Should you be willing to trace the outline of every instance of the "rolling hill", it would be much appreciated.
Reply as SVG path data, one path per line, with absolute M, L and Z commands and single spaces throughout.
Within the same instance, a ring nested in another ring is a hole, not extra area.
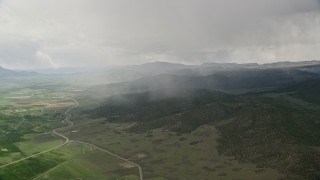
M 320 165 L 320 155 L 317 148 L 320 144 L 320 118 L 319 111 L 306 108 L 286 101 L 258 96 L 231 95 L 220 92 L 204 90 L 197 90 L 189 91 L 181 88 L 176 95 L 163 95 L 164 90 L 134 94 L 120 95 L 110 97 L 98 106 L 81 113 L 88 114 L 94 118 L 106 118 L 108 122 L 119 123 L 123 123 L 132 122 L 136 124 L 127 131 L 137 133 L 143 133 L 158 128 L 162 128 L 170 132 L 176 132 L 182 134 L 187 134 L 203 125 L 215 125 L 221 133 L 220 144 L 218 148 L 221 155 L 235 156 L 239 160 L 243 162 L 251 162 L 255 164 L 259 167 L 270 167 L 275 168 L 282 173 L 286 174 L 288 178 L 311 179 L 317 175 Z

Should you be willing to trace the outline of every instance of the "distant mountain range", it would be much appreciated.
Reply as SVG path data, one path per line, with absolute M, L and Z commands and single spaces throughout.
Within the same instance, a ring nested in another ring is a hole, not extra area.
M 145 64 L 138 66 L 134 66 L 134 69 L 139 69 L 142 74 L 148 71 L 152 71 L 155 74 L 150 74 L 137 79 L 125 82 L 113 83 L 95 86 L 89 89 L 90 94 L 95 93 L 101 95 L 103 94 L 110 95 L 118 93 L 134 93 L 152 91 L 165 88 L 170 89 L 182 88 L 189 89 L 200 89 L 217 90 L 231 92 L 241 93 L 253 90 L 282 87 L 288 85 L 302 82 L 308 80 L 320 78 L 320 61 L 307 61 L 305 62 L 285 62 L 261 65 L 255 64 L 233 64 L 235 63 L 221 64 L 214 63 L 192 66 L 158 62 Z M 123 73 L 128 73 L 130 69 L 129 70 Z M 120 76 L 124 74 L 118 73 Z
M 0 66 L 0 78 L 7 77 L 19 77 L 26 76 L 37 75 L 37 73 L 25 71 L 18 71 L 6 69 Z
M 279 62 L 267 64 L 248 63 L 244 64 L 232 63 L 206 63 L 198 65 L 189 65 L 176 63 L 162 62 L 154 62 L 137 65 L 116 66 L 96 68 L 62 68 L 54 69 L 32 70 L 19 71 L 6 69 L 0 66 L 0 77 L 28 76 L 37 74 L 62 75 L 73 75 L 78 76 L 82 74 L 84 75 L 83 79 L 88 78 L 91 82 L 93 78 L 97 80 L 102 79 L 106 82 L 113 83 L 117 83 L 137 80 L 142 78 L 163 75 L 188 76 L 209 76 L 213 74 L 229 71 L 249 71 L 279 69 L 299 69 L 301 71 L 320 74 L 320 61 L 285 62 Z
M 213 68 L 213 67 L 217 68 L 228 69 L 255 69 L 260 68 L 258 69 L 279 68 L 299 67 L 303 67 L 314 66 L 319 65 L 320 67 L 320 61 L 316 60 L 311 60 L 313 61 L 307 61 L 293 62 L 287 61 L 262 64 L 254 63 L 205 63 L 198 65 L 189 65 L 173 63 L 163 62 L 158 62 L 160 61 L 148 63 L 140 65 L 135 65 L 135 67 L 146 68 L 150 68 L 153 70 L 161 69 L 164 70 L 171 70 L 184 69 L 191 68 L 189 69 L 196 68 L 200 68 L 209 67 Z

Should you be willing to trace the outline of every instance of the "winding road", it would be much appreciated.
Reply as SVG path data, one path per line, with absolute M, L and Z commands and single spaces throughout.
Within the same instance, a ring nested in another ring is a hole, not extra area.
M 64 139 L 65 139 L 64 143 L 50 149 L 34 154 L 29 156 L 12 162 L 7 164 L 3 165 L 0 166 L 0 169 L 19 162 L 41 155 L 59 148 L 69 143 L 77 143 L 89 145 L 93 147 L 109 154 L 115 157 L 131 164 L 138 168 L 139 172 L 140 180 L 143 180 L 143 174 L 141 166 L 123 157 L 113 153 L 107 150 L 90 143 L 79 141 L 70 140 L 67 136 L 65 136 L 57 131 L 66 127 L 62 127 L 63 128 L 58 128 L 53 130 L 53 133 L 58 136 Z M 64 112 L 65 116 L 65 118 L 64 120 L 69 124 L 67 127 L 71 127 L 75 124 L 73 122 L 69 120 L 72 116 L 72 115 L 68 113 L 73 109 L 79 106 L 79 102 L 75 99 L 73 98 L 69 98 L 75 102 L 75 104 Z M 66 164 L 66 162 L 52 168 L 33 179 L 33 180 L 37 179 L 43 175 L 51 171 L 64 164 Z

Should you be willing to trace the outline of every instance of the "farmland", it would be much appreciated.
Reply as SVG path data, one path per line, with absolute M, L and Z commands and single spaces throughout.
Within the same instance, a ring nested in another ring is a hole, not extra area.
M 107 179 L 122 178 L 139 179 L 139 172 L 137 168 L 129 163 L 98 149 L 93 146 L 71 141 L 67 142 L 56 133 L 53 132 L 54 129 L 60 130 L 68 126 L 70 122 L 66 118 L 72 117 L 63 113 L 72 107 L 75 107 L 75 102 L 71 99 L 72 91 L 67 87 L 64 92 L 50 89 L 42 89 L 14 88 L 7 91 L 3 89 L 0 99 L 1 116 L 0 157 L 0 179 L 16 180 L 19 179 L 55 179 L 84 178 L 89 177 L 97 179 Z M 58 176 L 56 171 L 59 171 Z

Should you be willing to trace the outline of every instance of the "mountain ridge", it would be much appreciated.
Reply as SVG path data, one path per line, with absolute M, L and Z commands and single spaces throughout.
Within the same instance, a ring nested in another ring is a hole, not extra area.
M 37 75 L 38 73 L 26 71 L 20 71 L 12 70 L 4 68 L 1 65 L 0 68 L 0 77 L 17 77 L 24 76 Z

